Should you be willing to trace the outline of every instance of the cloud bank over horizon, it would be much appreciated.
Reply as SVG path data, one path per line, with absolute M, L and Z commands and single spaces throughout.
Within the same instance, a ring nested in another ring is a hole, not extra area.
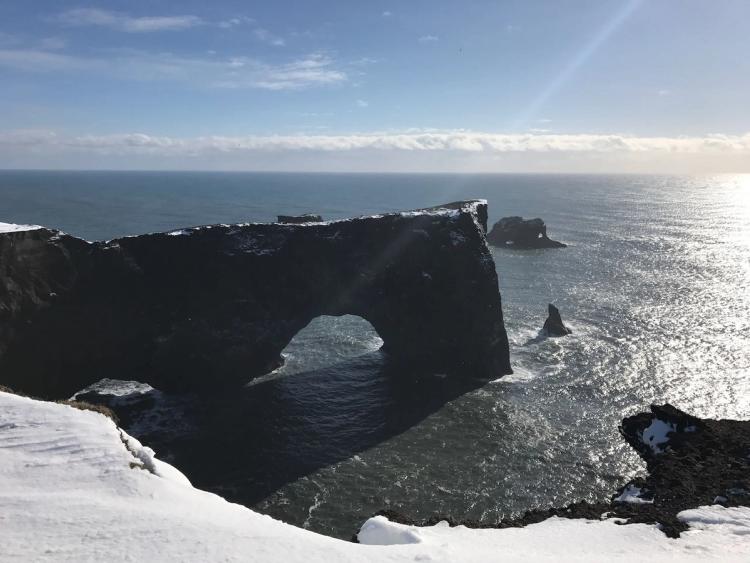
M 0 168 L 53 168 L 69 162 L 64 168 L 281 170 L 416 172 L 440 171 L 519 172 L 540 170 L 553 171 L 579 171 L 583 163 L 593 171 L 676 172 L 692 173 L 750 172 L 750 133 L 739 135 L 712 134 L 703 136 L 653 137 L 616 134 L 496 133 L 458 130 L 416 130 L 328 135 L 317 134 L 178 137 L 138 133 L 71 135 L 48 130 L 0 131 Z

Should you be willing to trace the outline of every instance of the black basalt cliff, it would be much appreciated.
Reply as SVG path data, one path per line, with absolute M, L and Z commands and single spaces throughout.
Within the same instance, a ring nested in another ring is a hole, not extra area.
M 323 218 L 319 215 L 315 214 L 305 214 L 301 215 L 278 215 L 278 223 L 284 223 L 299 224 L 313 222 L 322 222 Z
M 485 237 L 487 216 L 486 201 L 469 201 L 423 210 L 320 223 L 218 225 L 90 243 L 51 229 L 0 233 L 0 382 L 19 391 L 45 397 L 64 397 L 104 377 L 141 380 L 165 391 L 238 386 L 281 365 L 281 352 L 297 332 L 318 316 L 352 314 L 368 320 L 381 336 L 389 361 L 457 377 L 497 377 L 511 372 L 496 271 Z

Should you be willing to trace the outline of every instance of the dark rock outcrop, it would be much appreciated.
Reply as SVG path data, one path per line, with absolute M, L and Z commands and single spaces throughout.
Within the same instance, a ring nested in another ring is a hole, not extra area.
M 565 326 L 562 320 L 558 309 L 552 304 L 548 304 L 548 316 L 543 326 L 543 331 L 547 336 L 554 337 L 565 336 L 571 334 L 572 330 Z
M 562 248 L 568 246 L 563 243 L 548 238 L 545 222 L 541 219 L 537 218 L 525 220 L 517 215 L 503 218 L 496 222 L 487 236 L 488 242 L 495 246 L 507 246 L 518 249 Z
M 605 518 L 620 518 L 625 524 L 638 523 L 657 524 L 667 536 L 676 538 L 689 527 L 677 517 L 679 512 L 707 505 L 750 506 L 750 421 L 699 419 L 666 403 L 662 406 L 652 405 L 650 413 L 641 413 L 624 419 L 619 432 L 647 463 L 648 477 L 635 479 L 619 489 L 609 502 L 592 503 L 584 501 L 562 507 L 529 511 L 519 518 L 505 519 L 496 523 L 458 520 L 446 515 L 436 515 L 424 521 L 418 521 L 391 509 L 379 512 L 391 520 L 409 525 L 432 525 L 444 520 L 452 526 L 461 525 L 477 528 L 496 528 L 519 527 L 540 522 L 553 516 L 597 520 Z
M 20 391 L 44 397 L 65 397 L 102 378 L 137 379 L 165 391 L 237 386 L 282 364 L 280 353 L 297 332 L 318 316 L 352 314 L 368 320 L 381 336 L 388 359 L 414 368 L 462 377 L 496 377 L 511 371 L 495 266 L 485 240 L 487 210 L 485 201 L 459 202 L 431 209 L 322 223 L 218 225 L 90 243 L 48 228 L 0 234 L 0 382 Z
M 299 224 L 313 222 L 322 222 L 323 220 L 321 216 L 316 214 L 305 214 L 296 216 L 284 215 L 279 215 L 277 223 L 294 224 Z
M 653 405 L 650 413 L 643 413 L 624 419 L 619 432 L 646 462 L 649 476 L 638 485 L 642 492 L 653 499 L 655 505 L 662 510 L 676 512 L 701 505 L 720 504 L 727 506 L 750 505 L 750 421 L 701 419 L 690 415 L 666 403 L 662 406 Z

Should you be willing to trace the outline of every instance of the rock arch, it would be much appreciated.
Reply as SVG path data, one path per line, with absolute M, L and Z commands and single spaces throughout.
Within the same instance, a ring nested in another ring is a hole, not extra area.
M 371 323 L 381 337 L 390 360 L 457 377 L 497 377 L 511 372 L 496 271 L 485 237 L 487 216 L 486 201 L 469 201 L 422 210 L 316 223 L 217 225 L 89 243 L 50 229 L 0 233 L 0 383 L 41 396 L 65 397 L 100 378 L 138 379 L 166 391 L 238 386 L 279 366 L 280 353 L 297 332 L 319 315 L 358 315 Z
M 315 318 L 295 335 L 283 349 L 281 354 L 285 363 L 283 372 L 287 374 L 328 368 L 342 362 L 350 361 L 360 356 L 378 352 L 382 346 L 383 340 L 374 328 L 367 320 L 355 315 L 346 315 L 336 316 L 322 315 Z

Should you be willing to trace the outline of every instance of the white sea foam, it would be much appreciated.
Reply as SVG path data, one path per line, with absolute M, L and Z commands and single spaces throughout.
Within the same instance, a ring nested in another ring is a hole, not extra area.
M 94 391 L 102 394 L 106 394 L 121 398 L 132 397 L 149 393 L 156 392 L 154 388 L 148 384 L 132 380 L 119 380 L 104 378 L 99 381 L 91 385 L 76 393 L 72 398 L 74 398 L 78 395 L 91 391 Z
M 493 380 L 489 383 L 520 383 L 527 382 L 534 379 L 538 376 L 538 373 L 524 367 L 513 365 L 513 374 L 503 376 Z

